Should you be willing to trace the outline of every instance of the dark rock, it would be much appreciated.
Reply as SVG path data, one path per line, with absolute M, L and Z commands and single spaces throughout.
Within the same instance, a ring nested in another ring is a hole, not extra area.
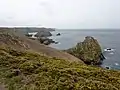
M 87 36 L 84 41 L 79 43 L 74 47 L 67 50 L 67 52 L 77 57 L 85 62 L 86 64 L 91 65 L 97 65 L 101 63 L 101 59 L 102 60 L 106 58 L 103 56 L 101 48 L 97 40 L 92 37 L 88 36 Z
M 53 43 L 57 43 L 51 39 L 50 38 L 52 44 Z
M 21 71 L 18 69 L 14 69 L 12 73 L 13 73 L 14 76 L 17 76 L 21 74 Z
M 104 55 L 101 53 L 100 58 L 102 60 L 106 59 Z
M 113 50 L 111 48 L 107 48 L 107 50 Z
M 48 45 L 50 44 L 49 40 L 47 40 L 43 42 L 43 44 Z
M 59 33 L 57 34 L 56 35 L 56 36 L 60 36 L 62 34 Z
M 39 37 L 40 44 L 41 43 L 42 43 L 47 40 L 49 39 L 46 37 Z
M 58 44 L 60 42 L 55 42 L 55 44 Z
M 32 35 L 27 34 L 31 32 L 39 32 L 35 35 L 35 37 L 49 37 L 49 36 L 52 36 L 51 31 L 55 31 L 55 29 L 52 29 L 52 28 L 16 28 L 16 30 L 20 31 L 21 30 L 21 32 L 25 33 L 24 35 L 28 37 L 31 37 Z M 24 32 L 23 31 L 24 31 Z M 26 32 L 26 33 L 25 32 Z
M 110 70 L 110 67 L 108 66 L 104 67 L 109 70 Z
M 46 37 L 40 37 L 39 39 L 40 43 L 47 45 L 52 44 L 50 43 L 55 43 L 55 41 L 53 41 L 53 40 Z
M 30 37 L 32 37 L 32 35 L 26 34 L 25 35 L 25 36 Z
M 37 37 L 48 37 L 53 35 L 49 32 L 51 31 L 40 31 L 34 36 Z

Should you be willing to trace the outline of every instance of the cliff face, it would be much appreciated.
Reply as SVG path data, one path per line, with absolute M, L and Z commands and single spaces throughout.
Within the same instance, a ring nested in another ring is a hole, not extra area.
M 89 37 L 86 37 L 84 41 L 79 43 L 74 47 L 67 50 L 67 52 L 77 57 L 82 60 L 87 64 L 92 64 L 93 65 L 100 64 L 101 60 L 105 59 L 104 58 L 103 54 L 102 56 L 102 51 L 100 46 L 97 40 L 92 37 L 88 36 Z

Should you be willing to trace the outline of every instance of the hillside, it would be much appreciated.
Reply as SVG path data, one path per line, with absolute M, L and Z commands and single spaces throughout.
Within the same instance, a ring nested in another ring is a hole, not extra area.
M 119 90 L 120 88 L 120 71 L 116 71 L 103 69 L 98 67 L 85 65 L 82 61 L 69 54 L 66 53 L 40 44 L 36 41 L 33 41 L 21 36 L 21 37 L 16 34 L 12 32 L 4 31 L 0 31 L 0 82 L 0 89 L 5 90 Z
M 61 59 L 52 58 L 39 53 L 31 52 L 29 51 L 25 52 L 17 51 L 13 49 L 7 48 L 2 48 L 4 47 L 0 48 L 0 81 L 7 86 L 5 87 L 8 88 L 10 90 L 99 90 L 119 90 L 120 88 L 120 73 L 119 71 L 115 71 L 105 70 L 101 68 L 94 67 L 81 64 L 82 63 L 75 62 L 71 62 Z
M 65 59 L 71 61 L 78 61 L 82 63 L 83 63 L 81 60 L 65 52 L 60 51 L 53 48 L 51 48 L 42 44 L 40 44 L 37 40 L 33 40 L 29 39 L 23 35 L 17 32 L 15 32 L 12 30 L 1 30 L 0 33 L 0 44 L 4 46 L 8 46 L 18 50 L 31 50 L 42 53 L 49 56 L 58 58 Z

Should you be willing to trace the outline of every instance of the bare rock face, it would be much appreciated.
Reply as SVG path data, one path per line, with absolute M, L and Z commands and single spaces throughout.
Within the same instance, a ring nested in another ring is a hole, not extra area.
M 105 59 L 104 58 L 104 56 L 103 56 L 101 48 L 97 40 L 92 37 L 88 36 L 84 38 L 86 39 L 84 41 L 79 43 L 74 47 L 67 50 L 67 52 L 73 55 L 82 60 L 87 64 L 92 65 L 96 65 L 101 63 L 101 60 Z

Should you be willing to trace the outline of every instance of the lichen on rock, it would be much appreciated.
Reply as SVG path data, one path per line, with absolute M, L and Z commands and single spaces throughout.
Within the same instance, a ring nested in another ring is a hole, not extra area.
M 92 65 L 100 64 L 102 62 L 100 61 L 104 59 L 104 56 L 103 56 L 101 48 L 97 40 L 90 36 L 88 36 L 84 38 L 86 39 L 84 41 L 79 43 L 74 47 L 67 50 L 66 51 L 71 54 L 77 57 L 82 60 L 87 64 Z

